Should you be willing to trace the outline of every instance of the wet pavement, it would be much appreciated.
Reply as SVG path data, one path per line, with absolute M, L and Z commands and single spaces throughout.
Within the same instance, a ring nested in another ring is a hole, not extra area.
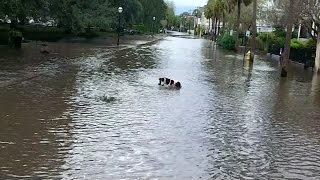
M 37 57 L 35 61 L 30 61 L 34 57 L 30 51 L 24 49 L 21 53 L 1 51 L 0 65 L 0 179 L 26 179 L 30 178 L 51 179 L 320 179 L 320 78 L 296 65 L 290 66 L 288 79 L 280 79 L 278 63 L 262 56 L 258 57 L 253 66 L 242 65 L 242 56 L 214 47 L 208 40 L 173 37 L 167 37 L 162 40 L 146 46 L 124 46 L 120 48 L 77 44 L 77 46 L 63 46 L 65 51 L 64 58 L 53 55 Z M 172 90 L 157 86 L 158 78 L 164 76 L 183 82 L 181 90 Z

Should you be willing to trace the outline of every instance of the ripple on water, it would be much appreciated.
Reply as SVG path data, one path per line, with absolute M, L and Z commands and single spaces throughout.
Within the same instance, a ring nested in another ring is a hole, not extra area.
M 320 179 L 320 164 L 319 140 L 320 120 L 319 86 L 317 78 L 296 74 L 285 80 L 279 80 L 278 67 L 267 60 L 257 58 L 253 66 L 243 67 L 242 60 L 243 56 L 231 54 L 218 48 L 213 51 L 206 40 L 169 37 L 151 46 L 114 48 L 110 49 L 95 49 L 91 55 L 81 57 L 73 61 L 74 70 L 65 70 L 68 75 L 64 76 L 54 71 L 60 67 L 41 66 L 43 71 L 53 72 L 48 76 L 0 91 L 1 100 L 6 105 L 0 105 L 1 125 L 0 147 L 6 156 L 0 156 L 0 172 L 12 178 L 26 178 L 36 176 L 43 178 L 84 179 L 92 178 L 97 179 Z M 158 87 L 158 77 L 169 77 L 182 82 L 182 89 L 176 90 Z M 113 101 L 109 102 L 109 97 L 113 97 Z M 27 71 L 34 69 L 30 67 Z

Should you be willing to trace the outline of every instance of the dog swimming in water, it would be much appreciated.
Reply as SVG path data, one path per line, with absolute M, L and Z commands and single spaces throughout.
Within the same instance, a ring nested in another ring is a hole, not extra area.
M 167 78 L 163 77 L 165 78 L 159 78 L 159 82 L 158 85 L 170 87 L 174 87 L 178 89 L 180 89 L 182 87 L 180 82 L 179 81 L 175 82 L 174 80 Z

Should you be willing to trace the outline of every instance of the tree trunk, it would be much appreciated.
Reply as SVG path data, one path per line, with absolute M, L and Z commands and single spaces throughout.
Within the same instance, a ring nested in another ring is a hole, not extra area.
M 223 32 L 225 29 L 225 13 L 223 13 L 222 26 Z
M 320 32 L 318 29 L 317 43 L 316 50 L 315 64 L 313 65 L 315 65 L 314 69 L 316 73 L 319 73 L 320 71 L 319 72 L 320 62 L 320 34 L 319 36 Z
M 214 24 L 215 21 L 215 17 L 212 17 L 212 30 L 214 33 L 215 26 L 215 22 Z
M 254 59 L 255 50 L 256 44 L 256 36 L 257 32 L 256 21 L 257 5 L 257 0 L 253 0 L 253 12 L 252 27 L 252 31 L 253 31 L 252 35 L 251 50 L 252 58 L 252 62 Z
M 216 16 L 215 23 L 215 34 L 214 38 L 215 36 L 214 40 L 215 42 L 217 38 L 218 24 L 218 19 Z
M 208 25 L 210 31 L 210 26 L 211 18 L 209 18 L 209 24 Z
M 242 0 L 237 0 L 238 6 L 237 4 L 238 8 L 237 15 L 236 27 L 235 31 L 236 29 L 235 36 L 236 39 L 235 44 L 235 50 L 238 51 L 239 41 L 240 26 L 239 28 L 240 24 L 240 20 L 241 8 L 241 4 Z
M 211 37 L 213 42 L 214 40 L 214 35 L 215 25 L 214 21 L 215 23 L 215 17 L 211 18 L 212 20 L 212 30 L 211 34 L 212 32 L 211 36 L 213 37 Z
M 289 58 L 290 52 L 290 44 L 292 36 L 293 21 L 294 17 L 295 1 L 297 0 L 290 0 L 289 11 L 289 12 L 287 20 L 287 31 L 285 44 L 283 56 L 283 61 L 281 64 L 282 68 L 281 69 L 281 77 L 287 77 L 287 71 Z
M 217 31 L 216 40 L 217 40 L 219 36 L 220 24 L 220 19 L 217 19 Z

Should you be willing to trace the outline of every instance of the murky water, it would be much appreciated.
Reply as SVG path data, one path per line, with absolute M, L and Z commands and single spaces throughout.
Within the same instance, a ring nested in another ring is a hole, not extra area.
M 65 59 L 53 58 L 49 61 L 28 63 L 19 61 L 20 56 L 14 56 L 9 63 L 1 56 L 0 119 L 0 177 L 6 179 L 20 178 L 61 179 L 320 179 L 320 78 L 295 66 L 291 66 L 289 79 L 280 79 L 277 63 L 259 58 L 253 65 L 242 68 L 242 56 L 214 48 L 207 40 L 168 37 L 152 45 L 134 48 L 108 49 L 87 47 L 87 52 L 72 58 Z M 165 76 L 181 81 L 183 88 L 179 91 L 158 87 L 158 78 Z

